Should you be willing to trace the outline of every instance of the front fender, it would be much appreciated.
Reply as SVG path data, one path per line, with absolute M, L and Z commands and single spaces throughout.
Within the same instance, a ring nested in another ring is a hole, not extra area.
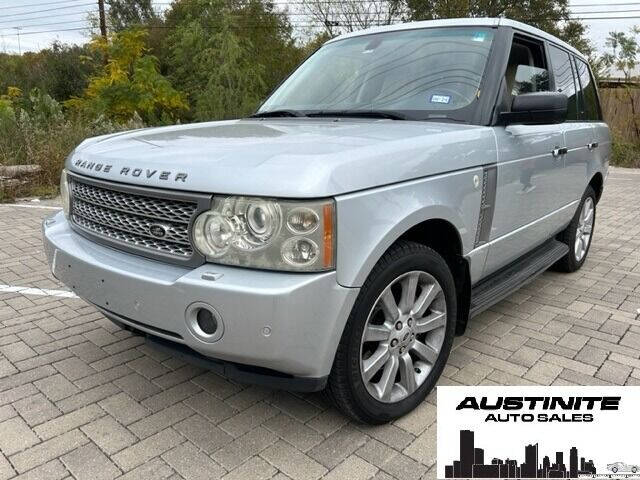
M 427 220 L 440 219 L 450 223 L 459 231 L 464 255 L 473 248 L 479 215 L 482 191 L 482 166 L 468 169 L 353 193 L 337 197 L 337 278 L 340 285 L 351 287 L 361 287 L 376 263 L 390 246 L 409 229 Z

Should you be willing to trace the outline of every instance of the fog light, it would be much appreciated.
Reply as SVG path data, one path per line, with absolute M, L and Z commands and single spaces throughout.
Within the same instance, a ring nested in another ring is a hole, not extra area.
M 208 335 L 214 335 L 218 327 L 217 322 L 213 315 L 211 311 L 203 308 L 199 308 L 197 312 L 196 317 L 197 324 L 204 333 Z
M 212 343 L 217 341 L 223 336 L 224 330 L 224 324 L 221 316 L 213 307 L 203 302 L 195 302 L 188 306 L 185 313 L 185 318 L 187 326 L 192 335 L 199 340 L 208 343 Z

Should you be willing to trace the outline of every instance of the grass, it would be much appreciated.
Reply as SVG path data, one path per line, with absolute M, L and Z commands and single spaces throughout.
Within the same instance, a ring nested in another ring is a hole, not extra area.
M 18 196 L 42 195 L 47 196 L 57 194 L 60 172 L 63 167 L 65 159 L 75 146 L 92 133 L 82 122 L 63 121 L 43 128 L 39 126 L 24 123 L 15 127 L 3 128 L 0 134 L 0 163 L 4 165 L 32 164 L 39 165 L 42 169 L 36 174 L 28 177 L 28 183 L 0 189 L 0 201 L 7 201 Z
M 640 168 L 640 144 L 636 143 L 621 141 L 623 140 L 615 139 L 613 145 L 613 150 L 612 154 L 611 165 L 620 167 L 633 168 Z
M 29 182 L 9 187 L 5 186 L 0 188 L 0 202 L 10 201 L 17 197 L 28 196 L 50 197 L 58 194 L 60 172 L 69 153 L 86 138 L 124 130 L 130 130 L 144 126 L 138 116 L 123 126 L 101 118 L 95 120 L 88 120 L 82 117 L 66 117 L 61 114 L 43 118 L 22 110 L 20 114 L 10 118 L 0 119 L 0 165 L 37 165 L 41 167 L 38 173 L 25 178 Z

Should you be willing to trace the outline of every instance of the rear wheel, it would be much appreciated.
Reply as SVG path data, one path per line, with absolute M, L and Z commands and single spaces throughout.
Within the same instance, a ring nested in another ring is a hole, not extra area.
M 581 268 L 585 261 L 591 244 L 595 224 L 596 212 L 596 196 L 593 189 L 590 185 L 585 192 L 574 217 L 569 225 L 559 236 L 559 240 L 568 245 L 570 250 L 565 257 L 564 257 L 555 264 L 555 269 L 565 272 L 574 272 Z
M 363 287 L 354 306 L 341 339 L 327 387 L 327 394 L 339 409 L 356 420 L 367 423 L 383 423 L 404 415 L 421 403 L 434 386 L 444 367 L 449 354 L 455 333 L 456 301 L 454 281 L 446 261 L 435 251 L 420 244 L 402 241 L 393 246 L 376 265 Z

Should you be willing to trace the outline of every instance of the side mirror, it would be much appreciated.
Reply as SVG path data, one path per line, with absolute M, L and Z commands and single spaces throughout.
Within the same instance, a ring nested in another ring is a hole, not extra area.
M 558 124 L 566 121 L 568 108 L 568 99 L 565 94 L 556 92 L 537 92 L 535 93 L 526 93 L 518 95 L 513 98 L 512 106 L 510 112 L 504 112 L 500 114 L 500 123 L 504 125 L 517 124 L 533 125 L 550 124 Z

